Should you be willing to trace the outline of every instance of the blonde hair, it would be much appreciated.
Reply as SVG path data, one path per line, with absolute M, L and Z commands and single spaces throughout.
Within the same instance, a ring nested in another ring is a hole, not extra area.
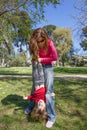
M 46 120 L 47 119 L 47 115 L 46 108 L 43 110 L 42 111 L 39 109 L 38 108 L 37 104 L 36 104 L 31 114 L 31 117 L 35 119 L 36 120 L 43 121 L 41 120 Z

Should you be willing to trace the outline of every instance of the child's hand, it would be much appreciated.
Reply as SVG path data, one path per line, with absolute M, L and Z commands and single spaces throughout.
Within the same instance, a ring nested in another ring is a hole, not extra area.
M 22 99 L 27 100 L 27 97 L 25 96 L 22 97 L 24 98 Z

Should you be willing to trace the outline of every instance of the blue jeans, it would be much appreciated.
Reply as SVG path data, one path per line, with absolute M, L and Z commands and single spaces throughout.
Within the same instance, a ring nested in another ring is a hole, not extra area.
M 48 120 L 54 122 L 55 122 L 56 117 L 55 106 L 55 101 L 54 97 L 50 96 L 52 95 L 50 94 L 54 92 L 53 83 L 54 85 L 54 77 L 53 68 L 51 64 L 47 64 L 49 65 L 43 65 L 44 74 L 46 89 L 46 107 L 48 116 Z

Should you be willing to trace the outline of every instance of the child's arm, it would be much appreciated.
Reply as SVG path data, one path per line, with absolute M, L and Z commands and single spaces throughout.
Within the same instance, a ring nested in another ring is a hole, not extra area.
M 23 96 L 24 101 L 25 100 L 28 100 L 33 98 L 33 95 L 28 95 L 30 96 Z

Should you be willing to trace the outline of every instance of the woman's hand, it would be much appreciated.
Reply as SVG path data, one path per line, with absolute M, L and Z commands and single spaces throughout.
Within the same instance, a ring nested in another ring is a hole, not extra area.
M 41 62 L 41 58 L 38 58 L 38 62 Z

